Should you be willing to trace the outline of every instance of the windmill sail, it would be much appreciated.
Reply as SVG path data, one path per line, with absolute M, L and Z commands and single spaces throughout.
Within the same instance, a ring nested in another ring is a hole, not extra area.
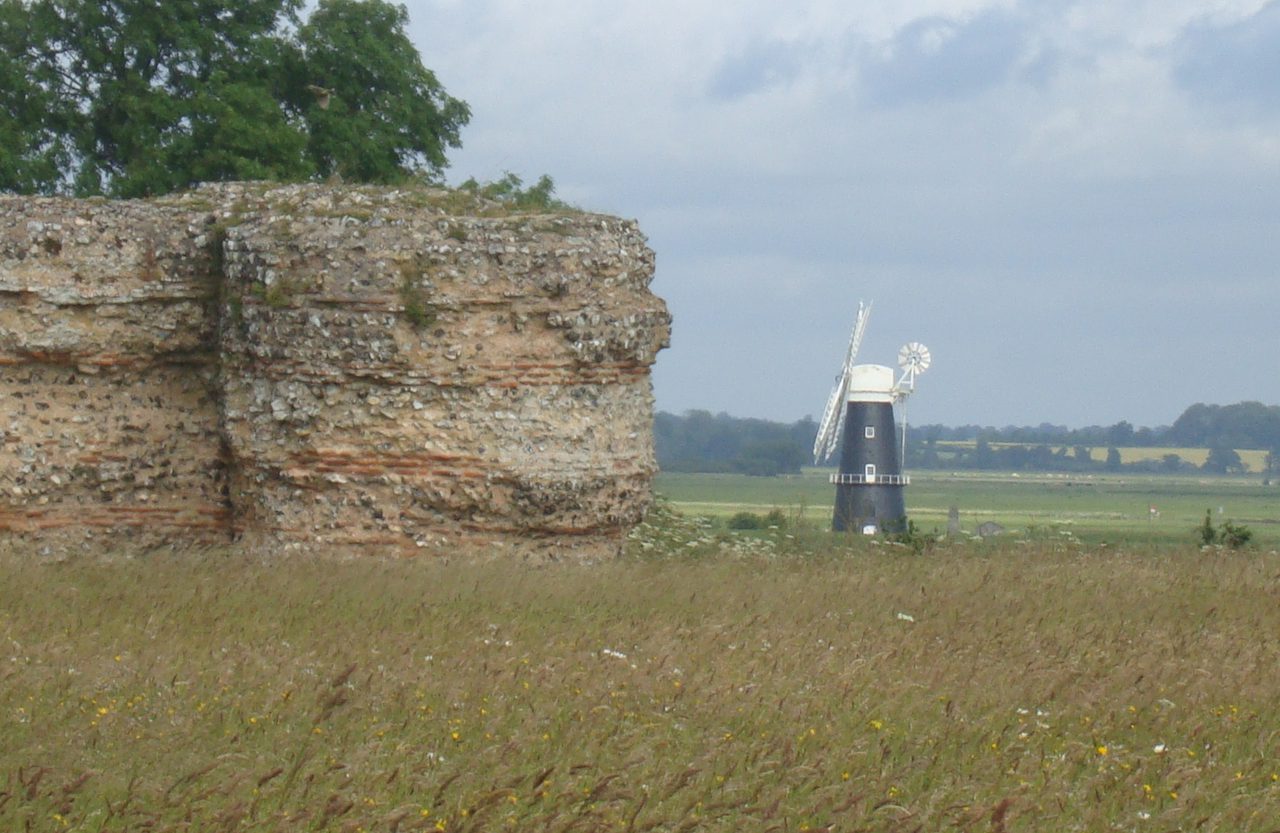
M 835 386 L 830 394 L 817 435 L 813 449 L 815 464 L 821 464 L 830 458 L 838 445 L 843 429 L 846 411 L 845 402 L 847 397 L 851 371 L 859 349 L 872 304 L 860 302 L 847 353 Z

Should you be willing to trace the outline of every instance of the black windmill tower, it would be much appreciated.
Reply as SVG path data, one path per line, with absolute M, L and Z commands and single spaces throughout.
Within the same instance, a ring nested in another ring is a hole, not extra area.
M 910 480 L 902 471 L 906 444 L 905 399 L 914 391 L 915 377 L 927 369 L 932 361 L 927 347 L 917 342 L 908 343 L 898 352 L 899 376 L 890 367 L 870 364 L 854 364 L 872 305 L 860 303 L 844 364 L 825 409 L 814 446 L 815 463 L 824 463 L 841 446 L 839 470 L 829 478 L 837 486 L 832 526 L 835 531 L 856 531 L 869 534 L 902 530 L 906 523 L 904 488 Z M 903 403 L 902 443 L 896 443 L 894 402 Z

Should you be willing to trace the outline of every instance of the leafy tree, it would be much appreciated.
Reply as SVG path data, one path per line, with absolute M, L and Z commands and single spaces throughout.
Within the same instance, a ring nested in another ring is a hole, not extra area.
M 1122 462 L 1121 454 L 1117 448 L 1113 446 L 1108 448 L 1105 466 L 1107 470 L 1113 472 L 1121 470 Z
M 16 0 L 0 0 L 0 189 L 29 193 L 54 190 L 70 155 L 71 147 L 61 127 L 66 117 L 55 94 L 57 74 L 37 60 L 36 44 L 42 39 L 35 33 L 46 25 Z
M 1223 446 L 1266 449 L 1280 445 L 1280 407 L 1263 405 L 1257 402 L 1243 402 L 1232 405 L 1221 406 L 1198 403 L 1187 408 L 1168 431 L 1167 439 L 1171 444 L 1206 447 Z
M 1231 473 L 1243 473 L 1244 465 L 1238 453 L 1228 446 L 1216 445 L 1210 449 L 1206 461 L 1201 467 L 1203 471 L 1222 474 Z
M 159 4 L 145 0 L 4 0 L 5 4 L 29 15 L 26 50 L 37 88 L 52 108 L 48 126 L 72 151 L 60 158 L 59 186 L 69 184 L 75 193 L 133 196 L 165 192 L 205 179 L 264 178 L 299 179 L 309 171 L 301 152 L 305 145 L 275 97 L 272 81 L 279 78 L 289 47 L 281 28 L 293 20 L 300 0 L 204 0 Z M 0 182 L 0 187 L 14 188 L 24 183 Z
M 975 445 L 974 462 L 974 467 L 981 469 L 988 469 L 995 468 L 997 464 L 995 455 L 989 442 L 985 437 L 979 437 Z
M 1132 445 L 1134 434 L 1135 433 L 1133 425 L 1127 421 L 1123 420 L 1108 428 L 1108 443 L 1113 446 L 1123 447 Z
M 1190 406 L 1181 414 L 1168 431 L 1167 438 L 1171 444 L 1182 446 L 1200 446 L 1206 443 L 1210 432 L 1214 413 L 1218 407 L 1197 403 Z
M 161 193 L 209 180 L 252 179 L 298 180 L 337 173 L 352 180 L 386 182 L 414 175 L 434 176 L 445 166 L 445 148 L 458 146 L 458 130 L 470 117 L 465 104 L 447 96 L 404 36 L 405 9 L 380 0 L 322 0 L 304 26 L 298 21 L 302 0 L 190 0 L 162 4 L 149 0 L 0 0 L 0 190 L 138 196 Z
M 459 130 L 471 117 L 467 104 L 448 95 L 432 72 L 424 68 L 404 29 L 408 21 L 407 9 L 379 0 L 320 0 L 319 6 L 298 34 L 303 56 L 301 77 L 294 75 L 293 99 L 310 98 L 302 108 L 309 131 L 308 155 L 318 174 L 366 182 L 396 182 L 412 172 L 436 177 L 446 166 L 445 148 L 460 146 Z

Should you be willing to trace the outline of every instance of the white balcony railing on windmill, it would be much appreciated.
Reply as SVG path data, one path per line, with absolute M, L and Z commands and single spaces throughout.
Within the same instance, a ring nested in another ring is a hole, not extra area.
M 846 473 L 831 474 L 829 482 L 836 485 L 865 484 L 880 485 L 909 485 L 910 479 L 908 475 L 877 474 L 873 475 Z

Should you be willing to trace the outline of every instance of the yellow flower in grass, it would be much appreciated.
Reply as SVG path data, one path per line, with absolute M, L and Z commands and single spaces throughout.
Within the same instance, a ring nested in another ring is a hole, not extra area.
M 1095 751 L 1100 756 L 1107 756 L 1109 753 L 1108 746 L 1101 744 L 1096 746 Z

